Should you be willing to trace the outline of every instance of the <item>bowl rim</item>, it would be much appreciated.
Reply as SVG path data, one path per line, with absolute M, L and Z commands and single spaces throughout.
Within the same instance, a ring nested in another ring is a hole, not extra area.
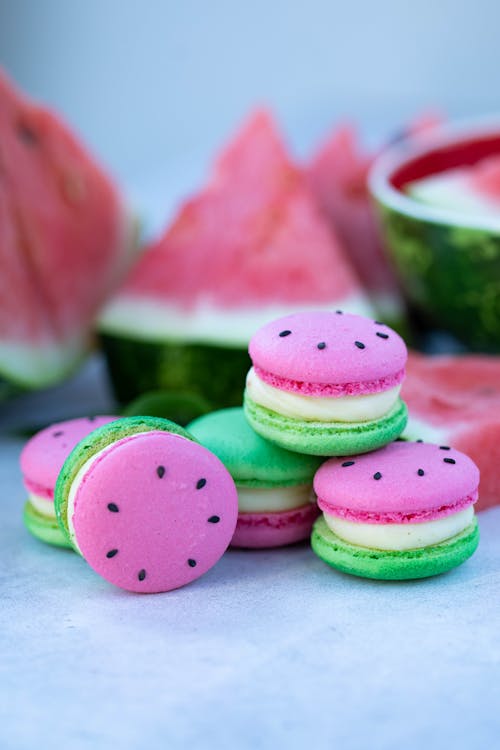
M 419 220 L 437 224 L 444 224 L 457 227 L 500 233 L 500 217 L 476 216 L 469 214 L 464 216 L 460 212 L 433 206 L 419 202 L 395 188 L 390 181 L 392 174 L 408 162 L 420 157 L 435 149 L 477 137 L 500 135 L 500 114 L 490 116 L 459 121 L 452 124 L 440 126 L 416 138 L 408 138 L 390 147 L 377 157 L 369 172 L 368 184 L 371 195 L 377 202 L 399 213 Z

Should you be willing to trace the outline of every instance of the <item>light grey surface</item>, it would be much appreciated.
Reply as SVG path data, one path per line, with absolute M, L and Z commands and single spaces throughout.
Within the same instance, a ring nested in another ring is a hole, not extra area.
M 76 554 L 48 547 L 31 538 L 21 524 L 24 495 L 17 463 L 22 439 L 4 436 L 0 438 L 1 523 L 0 528 L 0 746 L 3 750 L 104 748 L 170 750 L 177 748 L 337 748 L 370 750 L 497 747 L 500 728 L 500 508 L 480 514 L 482 541 L 476 556 L 460 568 L 438 578 L 410 583 L 375 583 L 330 571 L 306 546 L 263 552 L 230 551 L 206 576 L 184 589 L 157 596 L 131 595 L 114 588 L 97 577 Z M 83 382 L 93 383 L 91 391 L 102 402 L 103 392 L 94 386 L 100 368 L 93 364 Z M 31 413 L 49 408 L 41 393 L 28 401 Z M 78 379 L 80 399 L 92 400 Z M 16 405 L 22 417 L 26 401 Z

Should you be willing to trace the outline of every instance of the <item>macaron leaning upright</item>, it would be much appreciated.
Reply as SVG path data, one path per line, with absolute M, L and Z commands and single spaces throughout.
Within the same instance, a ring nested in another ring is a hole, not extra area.
M 313 522 L 319 514 L 312 487 L 312 479 L 322 460 L 317 457 L 290 452 L 263 439 L 249 426 L 241 407 L 220 410 L 200 417 L 189 424 L 187 429 L 206 447 L 218 456 L 232 475 L 238 491 L 238 521 L 231 545 L 237 547 L 254 548 L 279 547 L 309 538 Z
M 421 578 L 443 573 L 460 564 L 472 555 L 478 545 L 479 534 L 473 506 L 478 497 L 479 469 L 468 456 L 447 446 L 399 441 L 369 454 L 327 460 L 315 474 L 314 485 L 323 514 L 314 525 L 311 541 L 314 552 L 329 565 L 342 571 L 367 578 L 397 580 Z
M 76 444 L 95 429 L 116 419 L 112 416 L 96 416 L 69 420 L 53 424 L 35 434 L 25 445 L 21 453 L 20 462 L 24 485 L 28 493 L 28 499 L 24 507 L 23 518 L 25 525 L 32 535 L 45 542 L 56 546 L 65 547 L 71 546 L 58 525 L 54 505 L 54 489 L 58 475 L 67 457 Z
M 407 408 L 398 395 L 404 378 L 407 349 L 401 337 L 389 327 L 377 321 L 337 310 L 296 313 L 270 322 L 256 332 L 250 342 L 249 351 L 253 365 L 247 376 L 244 404 L 246 417 L 253 429 L 263 437 L 286 449 L 314 455 L 335 456 L 372 451 L 396 439 L 402 433 L 407 421 Z
M 55 496 L 56 514 L 64 535 L 95 571 L 109 582 L 129 591 L 158 594 L 182 586 L 201 576 L 217 562 L 230 543 L 237 520 L 237 497 L 235 485 L 229 473 L 217 457 L 197 442 L 186 430 L 165 419 L 150 417 L 131 417 L 118 420 L 95 431 L 75 447 L 63 466 L 56 485 Z

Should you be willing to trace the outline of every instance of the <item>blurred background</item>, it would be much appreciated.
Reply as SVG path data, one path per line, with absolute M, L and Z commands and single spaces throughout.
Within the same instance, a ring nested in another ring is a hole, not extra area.
M 84 3 L 61 0 L 0 0 L 0 60 L 22 88 L 60 111 L 147 212 L 150 222 L 164 224 L 168 205 L 200 183 L 214 152 L 257 102 L 270 103 L 297 154 L 307 154 L 338 118 L 349 118 L 361 125 L 365 138 L 378 140 L 420 110 L 433 107 L 456 118 L 500 110 L 496 76 L 500 63 L 498 36 L 500 7 L 496 0 L 457 3 L 453 0 L 421 0 L 417 4 L 392 0 L 339 2 L 330 0 L 255 0 L 251 4 L 227 0 L 170 2 L 166 0 L 88 0 Z

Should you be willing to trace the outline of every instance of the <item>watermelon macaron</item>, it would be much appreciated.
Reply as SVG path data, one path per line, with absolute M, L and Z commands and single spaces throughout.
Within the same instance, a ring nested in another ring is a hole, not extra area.
M 20 462 L 24 485 L 28 493 L 28 499 L 24 507 L 24 522 L 29 531 L 36 537 L 47 543 L 64 547 L 71 546 L 57 524 L 54 503 L 54 489 L 58 475 L 67 457 L 76 444 L 86 437 L 95 429 L 116 419 L 111 416 L 98 416 L 70 420 L 50 425 L 36 434 L 26 443 L 21 454 Z
M 182 428 L 170 421 L 151 417 L 132 417 L 119 420 L 95 431 L 76 446 L 63 466 L 56 485 L 55 500 L 57 517 L 66 538 L 96 572 L 108 581 L 126 590 L 147 593 L 163 592 L 180 587 L 198 578 L 215 564 L 229 545 L 236 525 L 237 513 L 237 492 L 231 476 L 216 456 L 199 444 Z
M 267 439 L 289 450 L 323 456 L 346 455 L 374 450 L 398 438 L 407 423 L 407 409 L 398 394 L 404 377 L 407 354 L 405 343 L 397 333 L 380 322 L 338 310 L 297 313 L 271 322 L 257 331 L 250 342 L 249 352 L 253 363 L 247 377 L 244 403 L 246 416 L 254 430 Z
M 218 456 L 232 475 L 238 491 L 239 514 L 235 533 L 232 540 L 232 546 L 252 548 L 278 547 L 309 538 L 313 522 L 318 514 L 312 487 L 312 479 L 321 462 L 320 458 L 287 451 L 265 440 L 252 430 L 245 418 L 242 408 L 228 408 L 200 417 L 188 426 L 189 431 L 204 445 Z
M 325 462 L 315 475 L 314 486 L 323 515 L 314 525 L 311 541 L 314 552 L 331 566 L 345 572 L 368 578 L 397 580 L 421 578 L 443 573 L 460 564 L 472 555 L 478 544 L 479 534 L 473 506 L 478 497 L 479 469 L 467 455 L 443 445 L 398 441 L 378 451 L 345 459 L 333 458 Z

